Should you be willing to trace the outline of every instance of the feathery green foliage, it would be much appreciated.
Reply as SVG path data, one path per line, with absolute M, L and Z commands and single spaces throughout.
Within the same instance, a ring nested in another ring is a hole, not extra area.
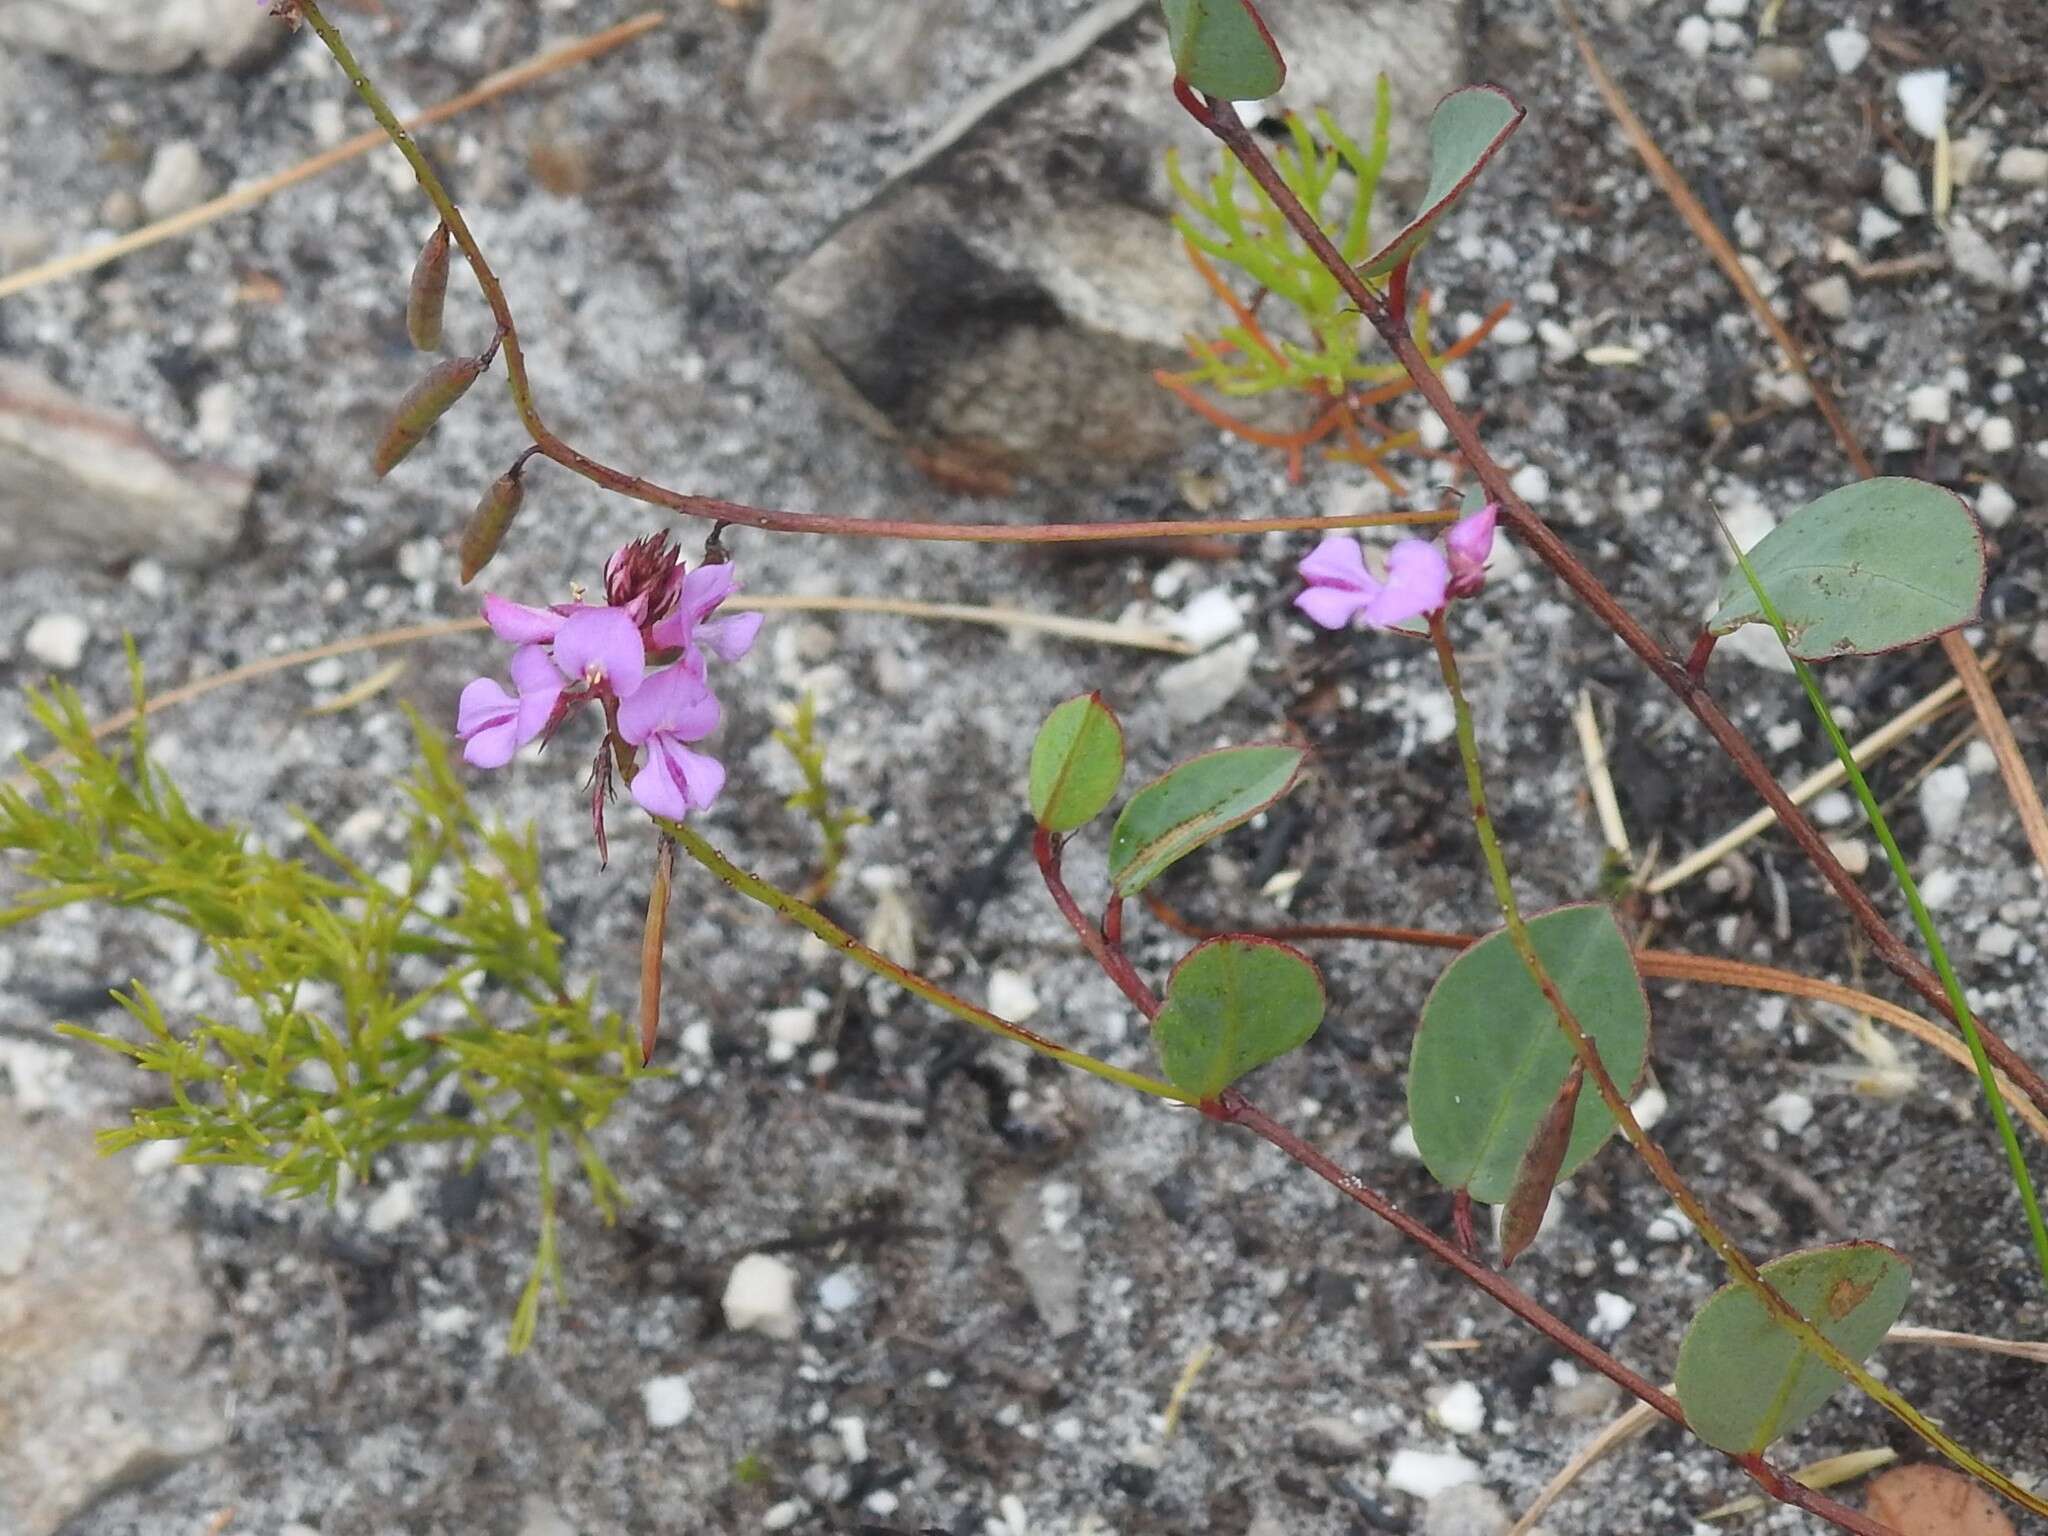
M 260 848 L 242 828 L 202 820 L 152 760 L 139 717 L 123 757 L 97 743 L 77 694 L 61 688 L 28 696 L 32 712 L 57 745 L 61 768 L 31 767 L 33 793 L 0 787 L 0 850 L 18 855 L 12 904 L 0 909 L 0 928 L 86 901 L 151 912 L 194 931 L 238 1000 L 230 1010 L 174 1020 L 139 981 L 116 997 L 136 1028 L 119 1034 L 60 1024 L 59 1031 L 125 1055 L 161 1081 L 159 1098 L 98 1138 L 108 1153 L 158 1139 L 181 1143 L 180 1161 L 260 1167 L 277 1195 L 336 1197 L 345 1179 L 368 1180 L 380 1155 L 404 1143 L 460 1142 L 472 1160 L 500 1139 L 524 1142 L 534 1154 L 541 1222 L 536 1260 L 513 1318 L 513 1349 L 531 1341 L 544 1280 L 558 1292 L 553 1155 L 558 1138 L 578 1157 L 594 1203 L 610 1220 L 623 1194 L 590 1139 L 639 1070 L 622 1018 L 595 1008 L 593 988 L 572 991 L 560 971 L 561 941 L 546 919 L 534 838 L 483 823 L 470 807 L 439 734 L 414 722 L 421 762 L 409 785 L 410 815 L 403 868 L 373 875 L 302 819 L 315 861 L 284 858 Z
M 819 830 L 823 845 L 819 870 L 807 888 L 806 895 L 815 901 L 831 890 L 846 852 L 851 829 L 868 824 L 869 818 L 856 808 L 835 808 L 827 772 L 827 748 L 816 732 L 815 696 L 805 690 L 799 701 L 788 726 L 775 729 L 774 737 L 793 757 L 802 775 L 805 788 L 786 797 L 785 808 L 805 814 Z

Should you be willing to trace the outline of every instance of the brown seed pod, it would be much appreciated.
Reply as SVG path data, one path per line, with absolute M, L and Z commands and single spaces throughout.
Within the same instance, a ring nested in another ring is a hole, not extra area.
M 381 479 L 421 442 L 447 410 L 453 406 L 485 370 L 489 354 L 478 357 L 452 359 L 436 364 L 400 401 L 373 454 L 372 468 Z
M 524 488 L 522 472 L 516 467 L 495 480 L 487 490 L 464 529 L 459 546 L 461 583 L 467 585 L 494 557 L 523 504 Z
M 430 352 L 440 349 L 443 331 L 443 319 L 450 267 L 450 232 L 446 223 L 438 225 L 424 246 L 414 268 L 408 296 L 407 327 L 410 339 L 418 350 Z

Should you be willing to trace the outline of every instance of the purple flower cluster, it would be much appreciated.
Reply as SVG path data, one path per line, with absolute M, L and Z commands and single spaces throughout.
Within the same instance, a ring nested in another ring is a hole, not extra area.
M 1349 534 L 1330 534 L 1297 567 L 1308 587 L 1295 599 L 1295 606 L 1321 628 L 1340 629 L 1359 619 L 1375 627 L 1393 627 L 1442 610 L 1450 599 L 1474 596 L 1485 584 L 1485 567 L 1494 540 L 1498 509 L 1492 504 L 1457 522 L 1445 533 L 1442 549 L 1433 541 L 1411 538 L 1398 541 L 1388 554 L 1384 580 L 1367 571 L 1358 541 Z
M 484 601 L 483 614 L 496 636 L 517 647 L 510 661 L 511 691 L 489 676 L 469 682 L 460 696 L 456 733 L 471 766 L 502 767 L 528 742 L 552 735 L 579 706 L 596 701 L 603 706 L 609 728 L 637 758 L 629 792 L 650 814 L 675 819 L 708 807 L 723 787 L 726 772 L 718 760 L 690 748 L 717 729 L 722 711 L 708 684 L 706 654 L 734 663 L 752 647 L 763 617 L 757 613 L 712 617 L 739 586 L 730 563 L 704 564 L 685 572 L 676 548 L 660 534 L 623 547 L 606 563 L 606 603 L 529 607 L 490 594 Z

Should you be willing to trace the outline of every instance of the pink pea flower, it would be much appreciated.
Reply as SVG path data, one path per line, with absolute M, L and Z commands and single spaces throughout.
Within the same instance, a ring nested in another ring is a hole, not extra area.
M 1376 627 L 1390 627 L 1443 608 L 1450 571 L 1443 552 L 1432 542 L 1405 538 L 1389 551 L 1385 581 L 1376 579 L 1366 570 L 1358 540 L 1347 534 L 1331 534 L 1297 568 L 1309 587 L 1296 598 L 1294 605 L 1320 627 L 1335 629 L 1349 626 L 1359 618 Z
M 464 743 L 464 760 L 477 768 L 496 768 L 508 763 L 520 747 L 537 738 L 547 728 L 563 689 L 563 679 L 555 664 L 539 645 L 528 645 L 515 652 L 509 669 L 517 694 L 509 694 L 494 678 L 477 678 L 464 688 L 458 704 L 457 738 Z
M 702 649 L 708 649 L 723 662 L 732 663 L 744 656 L 755 642 L 764 617 L 756 611 L 713 621 L 709 616 L 739 588 L 736 572 L 730 563 L 697 566 L 683 577 L 674 610 L 652 626 L 648 634 L 657 647 L 681 649 L 681 664 L 701 678 L 706 671 Z
M 646 749 L 646 758 L 633 777 L 630 791 L 635 802 L 653 815 L 681 820 L 688 811 L 708 809 L 724 785 L 726 771 L 716 759 L 690 750 L 687 744 L 701 740 L 719 726 L 721 708 L 700 674 L 681 662 L 651 677 L 618 707 L 618 732 L 629 744 Z

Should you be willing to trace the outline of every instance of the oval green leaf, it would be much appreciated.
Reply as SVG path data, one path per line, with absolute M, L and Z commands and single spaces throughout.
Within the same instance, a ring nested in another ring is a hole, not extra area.
M 1792 655 L 1806 661 L 1891 650 L 1955 629 L 1976 618 L 1985 583 L 1985 551 L 1975 518 L 1960 496 L 1941 487 L 1903 477 L 1882 477 L 1839 488 L 1797 510 L 1747 552 L 1749 563 L 1786 625 Z M 1739 566 L 1721 584 L 1718 608 L 1706 625 L 1714 634 L 1726 634 L 1745 624 L 1768 622 Z
M 1773 1319 L 1760 1300 L 1735 1283 L 1709 1297 L 1682 1342 L 1676 1373 L 1676 1393 L 1693 1433 L 1718 1449 L 1737 1455 L 1760 1452 L 1814 1412 L 1846 1379 L 1817 1359 L 1804 1344 Z M 1910 1287 L 1910 1267 L 1905 1257 L 1881 1243 L 1861 1241 L 1792 1253 L 1762 1266 L 1761 1275 L 1802 1316 L 1850 1359 L 1861 1362 L 1881 1341 L 1903 1311 Z
M 1412 1050 L 1408 1092 L 1411 1125 L 1423 1161 L 1439 1182 L 1489 1204 L 1505 1204 L 1576 1059 L 1573 1049 L 1504 930 L 1486 936 L 1452 960 L 1427 998 Z M 1614 1080 L 1626 1090 L 1638 1079 L 1648 1050 L 1649 1008 L 1631 951 L 1608 906 L 1578 904 L 1538 915 L 1527 923 L 1538 954 Z M 1568 1143 L 1551 1177 L 1565 1179 L 1594 1154 L 1616 1125 L 1599 1093 L 1589 1086 L 1579 1099 Z
M 1163 1069 L 1172 1085 L 1201 1100 L 1209 1100 L 1253 1069 L 1303 1045 L 1316 1031 L 1325 1011 L 1325 995 L 1318 972 L 1306 955 L 1276 941 L 1247 936 L 1227 936 L 1203 942 L 1182 959 L 1170 976 L 1163 1005 L 1154 1023 Z
M 1420 211 L 1376 253 L 1357 269 L 1364 278 L 1380 278 L 1410 259 L 1428 240 L 1436 224 L 1454 205 L 1525 118 L 1527 110 L 1497 86 L 1473 85 L 1450 92 L 1437 106 L 1430 121 L 1431 171 Z
M 1291 787 L 1307 754 L 1299 748 L 1268 745 L 1221 749 L 1190 759 L 1153 781 L 1130 799 L 1113 826 L 1107 866 L 1117 896 L 1135 895 L 1173 863 L 1272 804 Z
M 1068 698 L 1047 716 L 1032 747 L 1028 799 L 1038 825 L 1063 834 L 1084 825 L 1107 807 L 1121 780 L 1125 761 L 1123 733 L 1119 722 L 1097 693 Z
M 1260 100 L 1278 92 L 1285 80 L 1285 63 L 1265 24 L 1250 0 L 1162 0 L 1170 50 L 1177 74 L 1190 85 L 1208 95 L 1234 101 Z

